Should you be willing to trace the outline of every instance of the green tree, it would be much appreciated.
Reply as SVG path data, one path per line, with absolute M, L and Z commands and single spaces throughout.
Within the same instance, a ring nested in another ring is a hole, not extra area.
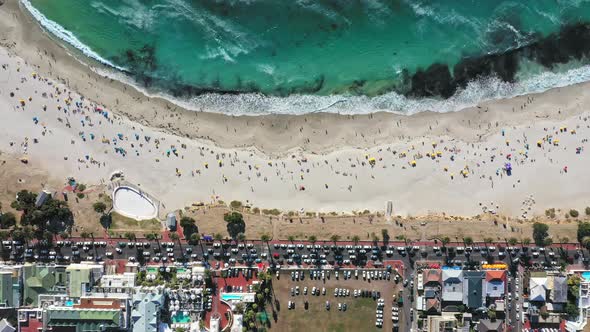
M 50 197 L 40 206 L 36 206 L 36 199 L 37 195 L 26 190 L 22 190 L 17 195 L 16 200 L 12 202 L 11 207 L 22 212 L 20 223 L 24 225 L 32 226 L 38 237 L 42 237 L 43 232 L 48 231 L 57 234 L 62 231 L 69 231 L 73 223 L 73 215 L 69 209 L 67 203 L 59 200 L 55 200 Z
M 134 241 L 136 240 L 136 236 L 135 233 L 130 232 L 126 232 L 124 235 L 126 239 L 127 238 L 130 241 Z
M 215 233 L 214 235 L 214 239 L 217 241 L 219 241 L 223 240 L 223 236 L 219 233 Z
M 86 239 L 90 237 L 90 234 L 87 232 L 82 232 L 80 235 L 80 236 L 82 239 Z
M 317 237 L 315 235 L 311 235 L 310 237 L 309 235 L 308 241 L 312 243 L 313 244 L 315 244 L 317 240 Z
M 293 242 L 294 242 L 295 238 L 293 235 L 289 235 L 288 237 L 288 241 Z
M 390 236 L 387 229 L 381 229 L 381 232 L 384 245 L 386 245 L 388 244 L 390 240 Z
M 16 225 L 16 216 L 11 212 L 5 212 L 7 213 L 0 214 L 0 228 L 5 229 L 12 227 Z
M 590 236 L 585 236 L 580 243 L 587 249 L 590 250 Z
M 445 238 L 444 236 L 441 240 L 443 247 L 449 244 L 450 243 L 450 239 L 447 235 Z
M 590 236 L 590 222 L 580 222 L 578 223 L 577 234 L 577 241 L 581 243 L 583 238 L 589 236 Z
M 246 237 L 244 233 L 239 233 L 237 239 L 237 240 L 241 242 L 245 242 L 246 241 Z
M 514 238 L 516 237 L 512 237 L 508 239 L 508 244 L 512 246 L 516 245 L 518 243 L 518 239 Z
M 201 237 L 199 233 L 194 233 L 190 235 L 190 240 L 191 244 L 196 244 L 200 242 Z
M 549 233 L 548 235 L 549 226 L 546 224 L 538 222 L 533 223 L 533 237 L 534 241 L 537 246 L 544 246 L 545 243 L 545 239 L 548 237 Z
M 527 237 L 527 238 L 522 239 L 522 244 L 523 246 L 527 246 L 531 243 L 531 239 Z
M 107 207 L 105 203 L 100 201 L 93 203 L 93 208 L 95 212 L 102 214 L 106 211 Z
M 464 237 L 463 240 L 465 245 L 469 246 L 473 244 L 473 239 L 470 237 Z
M 332 234 L 330 238 L 333 243 L 335 244 L 339 241 L 340 237 L 340 236 L 336 234 Z
M 246 226 L 241 213 L 237 212 L 231 212 L 224 215 L 224 219 L 227 223 L 227 230 L 229 234 L 232 239 L 236 239 L 239 233 L 245 233 L 245 228 Z
M 358 245 L 359 240 L 360 242 L 360 237 L 358 235 L 354 235 L 352 238 L 353 243 L 356 245 Z
M 489 310 L 488 312 L 488 316 L 491 321 L 495 321 L 497 315 L 495 310 Z
M 552 238 L 548 237 L 544 239 L 543 246 L 550 246 L 554 243 L 553 242 Z
M 579 314 L 579 310 L 577 306 L 573 303 L 567 303 L 565 309 L 566 314 L 572 319 L 573 319 L 577 318 Z
M 194 233 L 198 232 L 198 228 L 197 228 L 195 219 L 192 218 L 187 216 L 183 216 L 180 220 L 180 226 L 183 228 L 183 232 L 186 238 L 188 238 Z
M 174 241 L 178 241 L 179 240 L 179 236 L 176 232 L 172 232 L 171 234 L 170 232 L 170 239 Z

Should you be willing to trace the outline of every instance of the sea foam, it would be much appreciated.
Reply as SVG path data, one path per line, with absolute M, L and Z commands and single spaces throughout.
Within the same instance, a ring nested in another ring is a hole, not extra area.
M 91 49 L 91 48 L 84 44 L 69 31 L 57 23 L 44 16 L 40 11 L 33 7 L 29 0 L 20 0 L 20 2 L 37 21 L 45 29 L 53 35 L 67 43 L 81 52 L 86 56 L 95 60 L 103 64 L 119 70 L 125 70 L 125 69 L 116 65 L 105 59 Z
M 310 95 L 291 95 L 286 97 L 270 96 L 255 93 L 233 94 L 205 94 L 190 98 L 176 98 L 163 91 L 146 89 L 138 85 L 133 79 L 120 71 L 125 69 L 117 66 L 103 58 L 79 40 L 70 32 L 55 22 L 48 19 L 30 4 L 29 0 L 19 0 L 36 20 L 49 32 L 77 49 L 85 55 L 118 71 L 101 68 L 93 68 L 98 72 L 134 86 L 140 91 L 148 96 L 164 98 L 189 110 L 214 112 L 232 115 L 247 115 L 251 116 L 271 114 L 287 114 L 292 115 L 321 112 L 347 114 L 365 114 L 384 111 L 408 115 L 424 111 L 445 112 L 455 111 L 474 106 L 484 101 L 506 98 L 532 93 L 542 92 L 554 88 L 590 81 L 590 66 L 586 65 L 572 69 L 555 72 L 546 71 L 533 75 L 520 75 L 521 79 L 514 83 L 505 82 L 495 76 L 471 81 L 465 88 L 459 90 L 448 99 L 434 98 L 412 98 L 393 92 L 373 97 L 350 95 L 332 95 L 328 96 Z

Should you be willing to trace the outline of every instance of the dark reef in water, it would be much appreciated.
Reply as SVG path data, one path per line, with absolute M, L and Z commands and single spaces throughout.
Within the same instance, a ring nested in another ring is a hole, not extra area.
M 520 59 L 528 59 L 536 62 L 549 69 L 558 64 L 566 63 L 572 59 L 579 60 L 586 58 L 590 55 L 590 23 L 581 23 L 565 26 L 558 32 L 547 36 L 525 46 L 507 51 L 503 53 L 464 58 L 451 69 L 448 65 L 439 63 L 431 65 L 425 70 L 421 69 L 411 76 L 411 89 L 403 94 L 418 97 L 428 97 L 439 96 L 447 98 L 453 95 L 459 88 L 463 88 L 472 80 L 485 77 L 496 76 L 506 82 L 514 82 Z
M 525 59 L 534 61 L 549 69 L 558 64 L 562 64 L 572 60 L 581 60 L 590 58 L 590 23 L 579 23 L 564 26 L 556 33 L 543 37 L 531 38 L 534 42 L 502 53 L 466 56 L 458 63 L 452 67 L 442 63 L 435 63 L 425 69 L 418 69 L 414 74 L 405 70 L 401 82 L 393 82 L 378 93 L 393 91 L 407 96 L 418 97 L 436 97 L 449 98 L 471 81 L 480 78 L 495 76 L 506 82 L 514 82 L 520 60 Z M 112 60 L 128 68 L 128 74 L 147 87 L 155 86 L 164 87 L 176 97 L 187 97 L 210 93 L 224 94 L 263 93 L 280 96 L 287 96 L 293 94 L 314 94 L 321 93 L 326 79 L 322 75 L 298 86 L 292 87 L 278 86 L 271 92 L 265 91 L 252 82 L 243 82 L 242 78 L 236 77 L 236 88 L 224 88 L 218 79 L 202 86 L 183 84 L 178 80 L 157 78 L 152 75 L 158 69 L 155 46 L 146 45 L 137 51 L 127 50 L 120 56 Z M 370 82 L 361 78 L 352 82 L 344 91 L 354 94 L 363 94 L 363 90 Z

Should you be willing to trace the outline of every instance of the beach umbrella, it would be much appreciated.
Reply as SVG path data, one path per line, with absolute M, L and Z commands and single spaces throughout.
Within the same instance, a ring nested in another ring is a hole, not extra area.
M 20 102 L 21 106 L 25 106 L 25 100 L 21 99 L 20 98 Z
M 412 167 L 415 167 L 417 163 L 416 162 L 415 160 L 412 160 L 410 164 L 411 164 Z

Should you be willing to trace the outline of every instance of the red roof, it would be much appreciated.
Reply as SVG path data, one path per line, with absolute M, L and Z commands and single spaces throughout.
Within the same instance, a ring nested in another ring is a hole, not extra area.
M 486 272 L 486 281 L 499 280 L 506 281 L 506 271 L 504 270 L 489 270 L 487 271 Z

